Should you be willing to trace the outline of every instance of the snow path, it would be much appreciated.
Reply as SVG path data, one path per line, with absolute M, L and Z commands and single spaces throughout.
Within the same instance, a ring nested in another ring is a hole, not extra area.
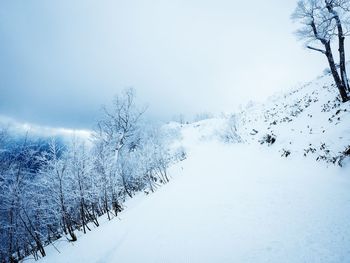
M 129 201 L 127 209 L 120 216 L 120 220 L 114 219 L 82 237 L 73 245 L 66 243 L 58 244 L 61 254 L 49 247 L 47 256 L 41 262 L 99 262 L 153 262 L 284 262 L 350 262 L 350 192 L 349 167 L 342 170 L 334 167 L 326 168 L 321 164 L 306 160 L 283 159 L 273 155 L 269 150 L 247 145 L 224 145 L 213 142 L 201 142 L 190 148 L 188 159 L 171 169 L 173 180 L 148 197 L 142 196 Z

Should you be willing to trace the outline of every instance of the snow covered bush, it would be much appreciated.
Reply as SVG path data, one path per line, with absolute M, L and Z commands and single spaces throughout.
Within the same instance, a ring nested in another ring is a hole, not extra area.
M 240 135 L 239 134 L 239 124 L 240 118 L 239 120 L 239 115 L 235 114 L 231 114 L 227 119 L 226 126 L 224 129 L 224 131 L 221 136 L 221 137 L 224 142 L 231 143 L 238 143 L 242 142 L 242 139 Z

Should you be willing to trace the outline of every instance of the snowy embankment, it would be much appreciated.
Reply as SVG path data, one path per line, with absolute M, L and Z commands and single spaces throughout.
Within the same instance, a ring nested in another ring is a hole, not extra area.
M 51 244 L 47 249 L 47 256 L 40 262 L 175 262 L 328 262 L 350 262 L 350 166 L 347 159 L 342 161 L 343 167 L 325 162 L 315 162 L 316 157 L 326 154 L 336 156 L 350 144 L 350 114 L 349 104 L 339 104 L 327 76 L 314 82 L 286 95 L 273 98 L 266 104 L 248 108 L 237 116 L 239 123 L 237 131 L 243 143 L 230 144 L 219 142 L 225 135 L 228 120 L 222 119 L 206 120 L 181 127 L 182 139 L 179 143 L 186 148 L 188 158 L 172 167 L 169 172 L 173 180 L 150 195 L 141 194 L 126 202 L 126 209 L 114 220 L 103 223 L 101 227 L 81 236 L 76 243 L 61 241 L 55 242 L 56 249 Z M 266 134 L 274 135 L 276 140 L 269 147 L 260 144 Z M 290 151 L 288 158 L 281 158 L 282 149 Z M 175 123 L 167 128 L 180 128 Z M 314 147 L 315 151 L 307 151 L 308 147 Z M 326 144 L 327 153 L 321 145 Z

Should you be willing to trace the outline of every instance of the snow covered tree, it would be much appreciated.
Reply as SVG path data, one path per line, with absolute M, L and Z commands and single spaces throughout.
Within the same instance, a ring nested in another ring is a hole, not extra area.
M 32 183 L 37 172 L 38 162 L 38 148 L 33 146 L 29 140 L 27 134 L 23 139 L 11 140 L 6 134 L 2 133 L 2 143 L 0 153 L 0 158 L 1 162 L 0 169 L 0 197 L 1 203 L 0 218 L 1 232 L 0 252 L 1 260 L 10 262 L 14 262 L 26 255 L 31 251 L 35 256 L 38 250 L 45 257 L 45 252 L 41 234 L 42 234 L 39 219 L 39 207 L 37 203 L 35 187 Z
M 72 188 L 74 181 L 71 174 L 68 169 L 68 164 L 69 160 L 64 148 L 53 139 L 50 143 L 50 148 L 46 158 L 46 165 L 42 172 L 42 179 L 41 183 L 47 187 L 48 198 L 51 198 L 50 209 L 53 211 L 57 211 L 56 217 L 60 222 L 63 232 L 69 236 L 71 241 L 76 241 L 77 239 L 74 230 L 73 216 L 70 212 L 73 199 L 73 192 Z
M 100 137 L 94 140 L 93 155 L 93 177 L 96 178 L 95 184 L 98 190 L 97 197 L 98 195 L 98 203 L 102 212 L 107 214 L 109 220 L 111 219 L 110 214 L 110 202 L 117 202 L 119 201 L 115 197 L 116 193 L 115 188 L 114 176 L 111 175 L 115 173 L 113 167 L 111 152 L 108 146 L 108 142 L 104 140 Z M 115 207 L 117 204 L 119 208 L 119 204 L 115 203 Z M 117 212 L 121 210 L 117 209 Z M 101 136 L 102 134 L 97 135 Z M 110 201 L 114 199 L 114 201 Z
M 98 226 L 98 220 L 96 216 L 96 208 L 94 197 L 95 197 L 94 190 L 93 182 L 91 173 L 92 169 L 92 164 L 91 159 L 84 142 L 79 140 L 75 137 L 74 137 L 71 145 L 69 145 L 68 155 L 69 157 L 68 168 L 68 172 L 71 174 L 73 183 L 72 188 L 74 201 L 73 201 L 76 206 L 75 210 L 77 215 L 78 215 L 76 219 L 82 227 L 84 233 L 86 233 L 86 229 L 90 230 L 87 222 L 94 222 L 95 225 Z
M 349 100 L 348 92 L 350 91 L 346 70 L 345 51 L 344 44 L 347 33 L 346 29 L 349 25 L 349 20 L 350 0 L 300 0 L 292 16 L 292 19 L 299 22 L 303 26 L 297 31 L 297 35 L 300 39 L 305 41 L 307 48 L 321 53 L 326 56 L 331 72 L 343 102 L 345 102 Z M 339 67 L 340 73 L 339 75 L 337 63 L 335 61 L 332 49 L 332 42 L 334 39 L 338 39 L 339 63 Z
M 106 213 L 109 220 L 122 211 L 122 204 L 126 198 L 131 198 L 139 191 L 154 191 L 161 184 L 167 183 L 169 179 L 167 172 L 169 165 L 184 158 L 184 151 L 170 147 L 171 143 L 179 133 L 172 128 L 165 130 L 156 129 L 151 125 L 141 120 L 144 110 L 136 106 L 134 92 L 131 88 L 114 99 L 112 106 L 103 110 L 103 118 L 98 123 L 97 128 L 93 134 L 93 140 L 88 142 L 74 138 L 70 144 L 54 138 L 50 141 L 29 141 L 27 136 L 23 139 L 16 140 L 10 137 L 6 129 L 0 128 L 0 262 L 17 262 L 31 253 L 36 260 L 46 255 L 44 246 L 64 236 L 68 241 L 77 241 L 76 230 L 85 232 L 90 229 L 92 224 L 99 226 L 98 217 Z
M 140 119 L 145 110 L 143 109 L 138 109 L 135 102 L 135 94 L 134 90 L 130 88 L 125 90 L 121 95 L 115 97 L 111 107 L 103 107 L 103 117 L 98 123 L 97 128 L 94 133 L 94 143 L 98 158 L 95 159 L 95 162 L 98 166 L 96 170 L 107 184 L 109 189 L 105 189 L 105 207 L 108 211 L 108 200 L 107 195 L 111 195 L 110 200 L 115 213 L 116 215 L 121 209 L 118 199 L 120 190 L 118 186 L 122 186 L 123 194 L 126 194 L 130 197 L 132 197 L 132 193 L 128 183 L 126 182 L 124 173 L 120 166 L 121 162 L 120 158 L 123 152 L 127 152 L 138 146 L 138 132 L 140 128 Z M 121 181 L 121 185 L 117 183 Z
M 106 107 L 103 108 L 103 118 L 99 121 L 98 126 L 97 132 L 95 133 L 95 137 L 103 140 L 113 145 L 112 149 L 114 152 L 116 161 L 120 152 L 120 151 L 126 144 L 131 143 L 132 137 L 136 134 L 139 127 L 139 121 L 145 110 L 143 109 L 138 109 L 135 102 L 135 93 L 133 89 L 129 88 L 124 91 L 121 96 L 116 96 L 113 101 L 112 105 L 110 109 Z

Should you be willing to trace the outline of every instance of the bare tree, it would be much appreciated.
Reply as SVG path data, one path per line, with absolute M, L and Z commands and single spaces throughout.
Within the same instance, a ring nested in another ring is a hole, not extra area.
M 343 28 L 343 24 L 347 24 L 346 16 L 348 11 L 346 7 L 349 0 L 300 0 L 292 16 L 292 19 L 299 22 L 303 26 L 297 31 L 297 35 L 300 39 L 305 41 L 307 48 L 321 53 L 326 56 L 333 78 L 341 96 L 343 102 L 349 101 L 349 97 L 347 93 L 349 85 L 346 75 L 345 60 L 345 52 L 344 47 L 345 35 Z M 340 76 L 339 74 L 337 66 L 335 62 L 331 44 L 335 37 L 338 39 L 340 64 Z

